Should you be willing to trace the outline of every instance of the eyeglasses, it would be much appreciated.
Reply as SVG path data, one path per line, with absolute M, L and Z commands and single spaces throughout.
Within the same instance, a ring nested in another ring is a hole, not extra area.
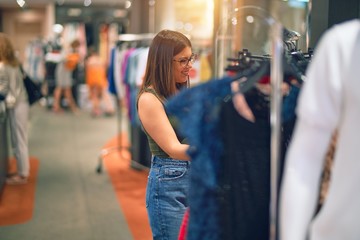
M 181 67 L 185 67 L 188 66 L 188 65 L 190 61 L 192 65 L 196 60 L 197 59 L 197 55 L 195 54 L 193 54 L 189 57 L 191 58 L 184 58 L 177 60 L 174 59 L 173 61 L 179 62 Z

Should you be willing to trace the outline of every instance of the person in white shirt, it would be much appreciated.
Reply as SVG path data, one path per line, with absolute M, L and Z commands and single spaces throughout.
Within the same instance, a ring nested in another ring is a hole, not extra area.
M 307 79 L 301 93 L 297 109 L 298 121 L 286 158 L 284 177 L 280 197 L 280 240 L 337 240 L 341 239 L 354 240 L 360 239 L 360 193 L 359 189 L 360 177 L 360 142 L 358 138 L 360 131 L 360 20 L 352 20 L 341 24 L 336 25 L 327 31 L 321 39 L 307 71 Z M 331 140 L 332 135 L 337 129 L 338 139 L 327 197 L 319 213 L 315 215 L 322 171 L 326 153 Z
M 9 119 L 11 145 L 16 161 L 16 172 L 9 172 L 7 175 L 6 183 L 14 185 L 17 184 L 26 184 L 30 173 L 30 165 L 28 143 L 28 126 L 30 106 L 29 107 L 28 96 L 23 81 L 24 76 L 20 69 L 21 64 L 16 57 L 13 44 L 8 36 L 4 33 L 0 33 L 0 94 L 6 97 L 5 101 Z

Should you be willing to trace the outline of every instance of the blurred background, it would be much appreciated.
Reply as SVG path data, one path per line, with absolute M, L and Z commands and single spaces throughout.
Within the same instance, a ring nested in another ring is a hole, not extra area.
M 106 49 L 117 40 L 119 35 L 125 33 L 139 34 L 144 33 L 155 33 L 164 28 L 179 30 L 191 36 L 193 42 L 196 48 L 203 49 L 209 51 L 213 49 L 217 31 L 236 8 L 241 8 L 245 6 L 255 6 L 262 9 L 280 22 L 287 28 L 300 33 L 299 47 L 305 51 L 310 47 L 315 47 L 317 41 L 322 33 L 333 24 L 349 19 L 359 17 L 359 0 L 319 0 L 315 1 L 307 0 L 196 0 L 51 0 L 0 0 L 0 30 L 10 35 L 18 51 L 21 60 L 25 59 L 25 49 L 31 41 L 40 38 L 43 42 L 56 41 L 61 37 L 62 44 L 66 45 L 75 34 L 83 39 L 84 47 L 94 45 L 101 49 L 103 58 L 107 58 Z M 251 49 L 251 40 L 245 39 L 247 47 Z M 253 36 L 247 35 L 254 40 Z

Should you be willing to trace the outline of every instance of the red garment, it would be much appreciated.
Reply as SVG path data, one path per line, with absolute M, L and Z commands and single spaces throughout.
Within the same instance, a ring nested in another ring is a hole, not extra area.
M 184 215 L 182 223 L 180 227 L 179 235 L 178 240 L 186 240 L 187 230 L 188 223 L 189 217 L 189 210 L 188 208 Z
M 269 84 L 270 82 L 270 76 L 264 76 L 257 82 L 260 84 Z

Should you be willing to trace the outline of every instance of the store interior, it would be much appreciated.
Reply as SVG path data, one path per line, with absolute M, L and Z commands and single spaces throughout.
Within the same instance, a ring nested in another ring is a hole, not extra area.
M 0 30 L 10 35 L 19 52 L 20 59 L 24 58 L 25 47 L 33 40 L 40 38 L 44 41 L 49 41 L 57 37 L 55 26 L 78 25 L 84 25 L 85 37 L 85 46 L 93 45 L 100 46 L 100 32 L 109 27 L 109 25 L 116 26 L 113 35 L 109 34 L 109 46 L 116 42 L 118 35 L 125 33 L 137 34 L 150 33 L 155 33 L 165 28 L 177 30 L 190 35 L 195 48 L 213 51 L 218 33 L 226 24 L 226 20 L 238 8 L 242 15 L 257 14 L 253 12 L 247 13 L 246 7 L 253 6 L 260 9 L 288 29 L 299 33 L 298 48 L 305 52 L 309 47 L 314 48 L 321 34 L 328 28 L 336 23 L 359 16 L 358 4 L 356 0 L 349 1 L 345 4 L 340 1 L 332 0 L 311 1 L 307 0 L 274 0 L 270 1 L 260 0 L 253 1 L 243 0 L 232 1 L 228 0 L 215 0 L 211 1 L 201 0 L 194 1 L 188 0 L 173 0 L 169 1 L 163 0 L 137 1 L 124 0 L 118 1 L 113 0 L 99 1 L 64 0 L 48 1 L 41 0 L 27 1 L 19 1 L 3 0 L 0 4 Z M 260 48 L 255 41 L 264 41 L 269 38 L 268 29 L 262 29 L 262 18 L 255 21 L 242 28 L 241 23 L 237 25 L 238 31 L 242 33 L 242 47 L 254 52 L 258 52 Z M 215 62 L 213 58 L 211 62 L 213 69 Z M 262 34 L 257 36 L 253 34 Z
M 257 6 L 275 18 L 281 16 L 280 22 L 290 29 L 300 33 L 302 37 L 300 43 L 302 48 L 306 48 L 306 39 L 308 32 L 309 4 L 305 1 L 264 1 L 260 0 L 254 1 L 204 1 L 177 0 L 167 1 L 163 0 L 143 1 L 93 1 L 87 6 L 87 1 L 56 1 L 52 2 L 39 0 L 26 2 L 22 8 L 16 2 L 4 1 L 0 4 L 1 23 L 0 30 L 9 34 L 14 40 L 15 46 L 19 46 L 19 54 L 23 58 L 22 54 L 27 43 L 39 37 L 46 41 L 55 37 L 54 26 L 60 24 L 64 27 L 69 24 L 84 24 L 86 35 L 86 45 L 98 45 L 101 29 L 108 24 L 117 25 L 117 34 L 126 33 L 136 34 L 143 33 L 155 33 L 165 28 L 178 30 L 190 36 L 195 48 L 212 50 L 216 37 L 216 33 L 223 23 L 235 9 L 240 9 L 244 6 Z M 257 48 L 251 46 L 251 40 L 244 39 L 246 48 Z M 250 34 L 248 39 L 255 39 Z M 117 41 L 115 37 L 109 41 Z M 242 14 L 247 14 L 245 10 Z M 262 38 L 267 37 L 266 34 Z
M 193 46 L 193 51 L 199 55 L 203 61 L 196 62 L 190 75 L 193 85 L 223 76 L 229 58 L 236 58 L 244 51 L 257 56 L 268 56 L 272 54 L 272 45 L 275 38 L 273 29 L 275 25 L 279 25 L 293 35 L 291 40 L 295 50 L 304 54 L 311 54 L 323 32 L 335 24 L 354 18 L 358 18 L 360 13 L 358 1 L 323 0 L 319 1 L 303 0 L 238 0 L 234 1 L 226 0 L 157 0 L 141 1 L 119 0 L 58 0 L 50 1 L 42 0 L 24 1 L 2 0 L 0 4 L 0 31 L 8 34 L 14 45 L 19 59 L 26 68 L 34 59 L 29 58 L 29 52 L 37 48 L 44 55 L 58 45 L 65 49 L 69 47 L 70 42 L 77 38 L 80 42 L 80 53 L 83 60 L 86 56 L 88 47 L 94 47 L 99 51 L 100 55 L 109 65 L 114 64 L 111 55 L 114 48 L 120 49 L 119 44 L 125 42 L 143 47 L 148 46 L 154 34 L 163 29 L 171 29 L 179 31 L 185 34 L 191 39 Z M 84 76 L 80 74 L 78 84 L 84 84 Z M 38 72 L 45 73 L 40 63 Z M 75 94 L 80 90 L 76 85 Z
M 277 41 L 286 44 L 287 49 L 300 56 L 298 64 L 304 72 L 321 37 L 325 31 L 336 24 L 355 18 L 360 18 L 360 4 L 359 0 L 207 0 L 16 0 L 0 0 L 0 32 L 6 33 L 14 44 L 17 55 L 26 70 L 35 60 L 29 57 L 29 52 L 38 49 L 43 56 L 59 47 L 67 50 L 74 39 L 81 41 L 79 51 L 81 59 L 85 59 L 91 46 L 97 49 L 101 57 L 107 64 L 108 69 L 109 92 L 114 98 L 114 106 L 122 115 L 116 119 L 116 131 L 121 132 L 126 131 L 131 145 L 132 166 L 139 170 L 150 167 L 150 154 L 145 136 L 136 118 L 136 113 L 132 112 L 135 102 L 124 106 L 123 98 L 134 99 L 134 96 L 127 96 L 124 88 L 135 93 L 141 83 L 136 75 L 129 85 L 122 85 L 111 71 L 123 63 L 114 58 L 114 54 L 124 54 L 130 47 L 139 50 L 138 54 L 143 57 L 154 35 L 162 29 L 170 29 L 182 32 L 191 39 L 193 50 L 199 57 L 199 61 L 194 63 L 190 76 L 192 85 L 197 85 L 224 77 L 228 72 L 236 73 L 240 65 L 249 59 L 267 60 L 271 57 L 278 60 Z M 80 65 L 78 78 L 73 91 L 79 108 L 87 112 L 89 108 L 85 93 L 84 65 Z M 0 146 L 0 193 L 4 185 L 8 155 L 8 145 Z M 5 122 L 0 122 L 0 131 L 1 145 L 8 140 L 8 131 Z M 50 90 L 51 81 L 45 77 L 46 69 L 38 69 L 43 75 L 30 76 L 34 79 L 39 76 L 39 81 L 47 82 L 47 94 Z M 138 65 L 137 72 L 144 71 L 145 64 Z M 95 172 L 102 173 L 101 160 Z M 127 122 L 127 129 L 122 129 L 124 122 L 119 122 L 125 118 Z M 51 93 L 45 104 L 51 105 Z M 282 74 L 283 69 L 279 68 L 274 71 Z

